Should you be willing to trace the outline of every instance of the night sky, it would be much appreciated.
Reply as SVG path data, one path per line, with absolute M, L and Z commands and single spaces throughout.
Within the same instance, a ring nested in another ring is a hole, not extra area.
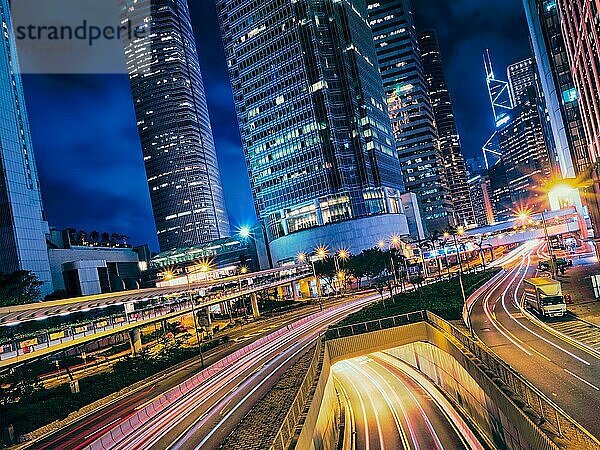
M 80 229 L 125 233 L 134 244 L 149 243 L 152 249 L 158 249 L 127 75 L 24 75 L 25 92 L 46 214 L 51 226 L 62 228 L 70 226 Z M 467 157 L 480 154 L 480 149 L 493 130 L 493 120 L 485 83 L 482 56 L 484 49 L 489 48 L 498 74 L 505 73 L 506 65 L 529 56 L 528 34 L 521 0 L 412 0 L 418 26 L 435 28 L 438 33 L 464 152 Z M 230 220 L 233 227 L 254 222 L 255 216 L 222 47 L 213 0 L 188 0 L 193 21 Z

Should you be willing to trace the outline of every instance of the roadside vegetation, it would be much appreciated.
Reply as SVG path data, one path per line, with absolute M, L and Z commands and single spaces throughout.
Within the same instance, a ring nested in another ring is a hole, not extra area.
M 334 326 L 342 326 L 365 322 L 422 310 L 428 310 L 447 320 L 460 320 L 462 311 L 463 303 L 458 276 L 454 276 L 449 280 L 442 280 L 431 284 L 425 285 L 414 291 L 403 292 L 395 295 L 390 299 L 382 300 L 367 306 L 359 311 L 350 315 Z M 463 274 L 463 282 L 465 293 L 467 297 L 501 270 L 499 269 L 489 269 L 485 271 L 467 274 Z

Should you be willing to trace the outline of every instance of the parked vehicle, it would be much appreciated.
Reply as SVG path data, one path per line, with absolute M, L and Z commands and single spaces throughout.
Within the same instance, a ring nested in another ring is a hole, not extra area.
M 532 309 L 538 314 L 545 317 L 560 317 L 564 316 L 567 310 L 565 298 L 562 292 L 562 287 L 560 282 L 549 278 L 539 277 L 524 280 L 525 292 L 525 302 L 526 306 Z

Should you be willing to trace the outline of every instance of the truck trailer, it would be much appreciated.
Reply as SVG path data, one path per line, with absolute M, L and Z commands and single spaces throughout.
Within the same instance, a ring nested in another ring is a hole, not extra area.
M 550 278 L 540 277 L 531 278 L 523 281 L 525 289 L 524 296 L 525 305 L 533 310 L 538 314 L 545 317 L 561 317 L 565 315 L 567 310 L 565 300 L 560 282 Z

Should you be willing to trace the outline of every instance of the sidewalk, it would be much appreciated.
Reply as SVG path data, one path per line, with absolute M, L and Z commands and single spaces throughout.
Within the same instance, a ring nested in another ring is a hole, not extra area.
M 580 318 L 594 324 L 600 326 L 600 299 L 595 299 L 591 279 L 591 275 L 600 274 L 600 264 L 595 256 L 588 256 L 580 258 L 576 255 L 566 257 L 573 260 L 573 267 L 568 268 L 564 275 L 559 275 L 558 278 L 561 282 L 563 286 L 563 292 L 572 296 L 573 303 L 568 305 L 568 310 Z

